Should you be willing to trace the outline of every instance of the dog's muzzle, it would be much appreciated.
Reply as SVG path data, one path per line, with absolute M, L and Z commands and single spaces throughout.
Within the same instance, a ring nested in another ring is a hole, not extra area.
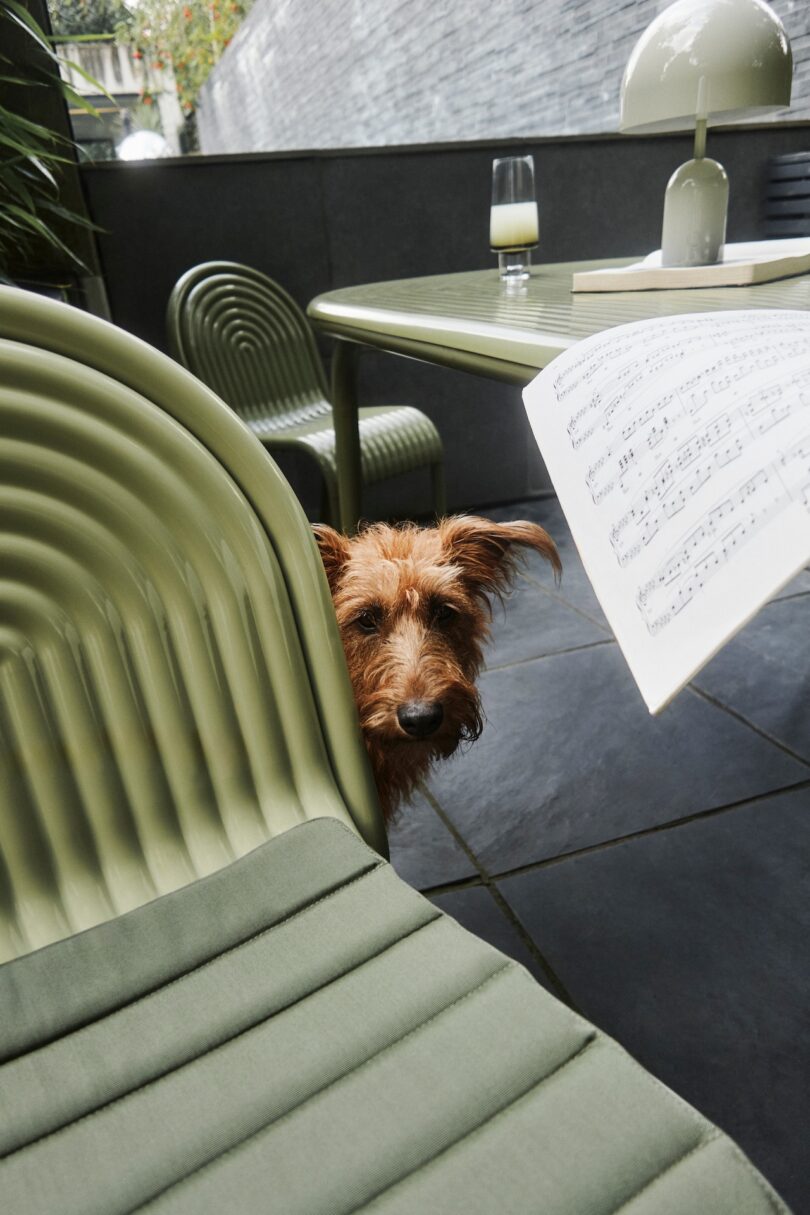
M 441 702 L 437 701 L 418 700 L 405 702 L 397 710 L 397 718 L 400 725 L 407 734 L 416 739 L 423 739 L 428 737 L 436 731 L 443 721 L 444 711 Z

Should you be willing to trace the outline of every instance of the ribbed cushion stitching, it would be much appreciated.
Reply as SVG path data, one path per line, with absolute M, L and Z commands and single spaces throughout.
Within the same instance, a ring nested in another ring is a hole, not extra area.
M 570 1056 L 558 1064 L 548 1073 L 531 1081 L 524 1089 L 463 1134 L 443 1148 L 432 1157 L 405 1173 L 378 1191 L 360 1205 L 352 1208 L 342 1215 L 354 1215 L 358 1212 L 370 1209 L 382 1195 L 387 1194 L 416 1173 L 420 1173 L 428 1169 L 463 1143 L 472 1138 L 499 1117 L 507 1112 L 578 1060 L 599 1040 L 595 1030 L 579 1048 Z
M 702 1131 L 708 1126 L 712 1125 L 687 1102 L 665 1084 L 643 1068 L 639 1067 L 639 1073 L 647 1085 L 655 1090 L 658 1095 L 666 1098 L 670 1104 L 682 1115 L 686 1115 Z M 627 1056 L 627 1052 L 612 1038 L 605 1036 L 603 1040 L 605 1047 L 618 1055 L 624 1060 Z
M 784 1215 L 786 1208 L 775 1200 L 773 1194 L 764 1182 L 763 1178 L 733 1140 L 717 1127 L 707 1124 L 711 1130 L 699 1142 L 676 1159 L 668 1166 L 626 1199 L 617 1207 L 604 1215 L 618 1215 L 640 1196 L 697 1153 L 717 1141 L 723 1141 L 725 1145 L 746 1169 L 767 1201 L 770 1209 L 777 1215 Z
M 315 1099 L 379 1059 L 384 1055 L 425 1029 L 435 1021 L 474 995 L 509 970 L 519 969 L 515 963 L 510 961 L 499 967 L 469 991 L 455 998 L 424 1021 L 415 1026 L 364 1060 L 319 1088 L 291 1110 L 265 1124 L 235 1144 L 178 1179 L 142 1203 L 128 1211 L 125 1215 L 133 1215 L 155 1205 L 167 1194 L 196 1176 L 216 1166 L 223 1160 L 236 1154 L 247 1145 L 270 1130 L 276 1128 Z
M 167 990 L 192 975 L 214 964 L 222 958 L 247 946 L 270 933 L 275 929 L 286 925 L 376 872 L 386 870 L 389 866 L 381 858 L 376 864 L 288 915 L 238 941 L 171 979 L 147 989 L 138 996 L 94 1017 L 72 1026 L 66 1031 L 39 1042 L 33 1050 L 25 1050 L 0 1058 L 0 1067 L 15 1060 L 67 1038 L 72 1034 L 88 1028 L 124 1009 L 134 1007 L 159 992 Z
M 157 1073 L 144 1082 L 120 1093 L 83 1114 L 32 1139 L 0 1156 L 0 1161 L 9 1159 L 17 1154 L 70 1129 L 145 1090 L 170 1075 L 195 1064 L 207 1056 L 228 1045 L 265 1024 L 270 1018 L 278 1016 L 300 1004 L 335 983 L 343 980 L 424 929 L 444 919 L 440 911 L 428 920 L 418 924 L 363 959 L 355 965 L 315 987 L 309 988 L 301 997 L 272 1009 L 262 1017 L 221 1040 L 209 1048 Z M 317 905 L 313 903 L 306 910 Z
M 726 1137 L 726 1142 L 731 1153 L 745 1168 L 763 1194 L 775 1215 L 784 1215 L 785 1206 L 777 1201 L 770 1187 L 766 1185 L 765 1180 L 749 1159 L 734 1140 Z M 724 1137 L 720 1131 L 721 1137 Z
M 5 1179 L 18 1185 L 34 1184 L 39 1160 L 36 1145 L 57 1136 L 56 1143 L 42 1148 L 45 1160 L 53 1151 L 58 1165 L 61 1152 L 70 1164 L 75 1150 L 91 1158 L 96 1135 L 109 1139 L 111 1127 L 138 1126 L 138 1110 L 148 1112 L 154 1099 L 162 1103 L 160 1081 L 169 1076 L 164 1092 L 193 1101 L 194 1065 L 214 1054 L 212 1061 L 201 1065 L 200 1071 L 217 1077 L 229 1064 L 228 1045 L 254 1031 L 261 1036 L 235 1048 L 236 1058 L 244 1056 L 260 1067 L 266 1041 L 272 1048 L 273 1038 L 264 1039 L 276 1016 L 302 1005 L 303 1022 L 295 1012 L 281 1035 L 281 1044 L 288 1040 L 297 1050 L 310 1039 L 301 1036 L 300 1026 L 317 1025 L 319 1013 L 336 1001 L 338 1012 L 348 998 L 347 1008 L 364 1009 L 368 998 L 379 985 L 376 968 L 363 969 L 430 925 L 447 920 L 411 891 L 411 899 L 399 899 L 397 914 L 369 917 L 363 913 L 388 891 L 385 882 L 391 868 L 367 848 L 374 863 L 364 869 L 330 866 L 331 890 L 325 881 L 320 891 L 299 892 L 302 904 L 292 910 L 298 900 L 287 895 L 262 917 L 261 889 L 252 887 L 254 903 L 250 920 L 243 915 L 223 919 L 223 930 L 212 944 L 207 932 L 189 937 L 178 959 L 181 973 L 136 968 L 117 1005 L 113 1003 L 115 989 L 101 995 L 106 1002 L 102 1012 L 92 1012 L 85 1001 L 72 1006 L 69 1028 L 50 1030 L 32 1046 L 24 1047 L 9 1059 L 32 1059 L 31 1079 L 39 1084 L 37 1068 L 46 1076 L 51 1061 L 36 1058 L 41 1050 L 55 1044 L 54 1066 L 80 1048 L 78 1059 L 120 1033 L 138 1033 L 138 1026 L 158 1027 L 167 1011 L 206 1007 L 200 996 L 230 990 L 229 976 L 256 973 L 259 965 L 264 979 L 255 989 L 252 999 L 239 1006 L 238 1015 L 203 1016 L 197 1037 L 181 1033 L 185 1020 L 177 1021 L 165 1051 L 139 1050 L 134 1052 L 135 1065 L 126 1070 L 110 1069 L 104 1088 L 80 1087 L 76 1099 L 61 1106 L 61 1114 L 52 1109 L 50 1117 L 63 1124 L 52 1128 L 46 1111 L 24 1124 L 32 1134 L 50 1128 L 6 1153 L 5 1160 L 30 1148 L 35 1150 L 11 1163 Z M 269 1164 L 310 1126 L 328 1128 L 333 1118 L 359 1098 L 371 1102 L 372 1125 L 376 1125 L 373 1101 L 378 1084 L 412 1062 L 419 1068 L 418 1081 L 402 1089 L 409 1100 L 418 1101 L 424 1082 L 433 1083 L 432 1057 L 456 1040 L 454 1072 L 447 1077 L 448 1082 L 465 1077 L 466 1111 L 460 1125 L 446 1125 L 437 1142 L 432 1134 L 417 1137 L 402 1157 L 391 1157 L 387 1149 L 359 1191 L 353 1183 L 343 1196 L 332 1194 L 328 1209 L 335 1215 L 354 1215 L 388 1206 L 392 1197 L 395 1210 L 407 1210 L 411 1192 L 432 1194 L 438 1189 L 448 1194 L 447 1185 L 467 1174 L 478 1151 L 496 1167 L 499 1153 L 515 1133 L 531 1135 L 532 1118 L 539 1111 L 539 1123 L 553 1129 L 558 1097 L 568 1118 L 576 1111 L 591 1077 L 602 1087 L 602 1099 L 610 1106 L 607 1083 L 612 1083 L 615 1070 L 605 1066 L 612 1056 L 626 1068 L 627 1057 L 618 1044 L 600 1034 L 570 1010 L 557 1007 L 558 1018 L 579 1030 L 575 1044 L 564 1034 L 550 1070 L 538 1078 L 537 1073 L 551 1064 L 547 1054 L 531 1055 L 535 1062 L 520 1067 L 514 1048 L 504 1052 L 499 1064 L 480 1074 L 490 1078 L 483 1084 L 475 1067 L 465 1038 L 458 1039 L 457 1027 L 497 1024 L 504 997 L 518 999 L 522 983 L 537 996 L 536 986 L 523 968 L 488 950 L 480 958 L 490 972 L 481 980 L 482 967 L 454 969 L 455 997 L 445 981 L 427 999 L 420 986 L 408 986 L 414 997 L 407 1001 L 409 1029 L 402 1030 L 403 1015 L 386 1016 L 371 1040 L 362 1033 L 352 1050 L 309 1072 L 305 1082 L 285 1086 L 280 1099 L 268 1104 L 261 1100 L 219 1140 L 210 1138 L 216 1122 L 201 1122 L 206 1141 L 196 1139 L 193 1120 L 189 1125 L 191 1136 L 176 1158 L 162 1156 L 158 1135 L 154 1143 L 162 1166 L 149 1180 L 149 1171 L 130 1177 L 123 1192 L 114 1187 L 114 1173 L 102 1170 L 104 1185 L 113 1187 L 107 1198 L 135 1204 L 127 1207 L 128 1214 L 176 1207 L 197 1209 L 197 1199 L 216 1196 L 217 1210 L 229 1205 L 226 1198 L 243 1169 L 249 1175 L 264 1160 L 265 1184 L 273 1184 L 274 1172 L 268 1172 Z M 746 1192 L 746 1210 L 786 1211 L 765 1181 L 736 1145 L 666 1086 L 642 1069 L 634 1068 L 634 1077 L 642 1085 L 634 1091 L 633 1106 L 640 1116 L 647 1106 L 645 1091 L 662 1107 L 667 1106 L 678 1118 L 671 1128 L 671 1140 L 662 1139 L 660 1120 L 653 1119 L 652 1156 L 635 1157 L 632 1140 L 614 1143 L 610 1136 L 600 1146 L 613 1181 L 607 1192 L 601 1187 L 589 1193 L 593 1210 L 604 1215 L 627 1215 L 670 1204 L 697 1178 L 699 1192 L 703 1178 L 716 1187 L 726 1171 L 733 1181 L 735 1166 L 757 1184 Z M 281 928 L 377 872 L 381 873 L 382 888 L 364 886 L 335 909 L 331 907 L 287 937 L 248 952 L 233 966 L 216 970 L 198 986 L 189 984 L 178 1001 L 157 999 L 162 992 Z M 276 961 L 296 956 L 296 943 L 318 941 L 323 924 L 338 927 L 349 913 L 356 927 L 349 947 L 331 958 L 330 968 L 294 965 L 281 989 L 274 983 Z M 396 1102 L 381 1105 L 386 1144 L 396 1149 L 398 1113 Z M 436 936 L 403 947 L 414 960 L 435 953 Z M 144 1103 L 125 1106 L 107 1122 L 102 1112 L 154 1087 Z M 51 1184 L 39 1196 L 50 1195 L 43 1212 L 59 1205 L 59 1185 Z M 254 1184 L 245 1188 L 245 1198 L 250 1194 L 256 1210 L 262 1209 L 261 1189 Z M 399 965 L 397 954 L 381 963 L 382 972 L 390 977 Z M 393 1013 L 399 1008 L 396 984 L 383 1007 Z M 99 1113 L 102 1119 L 77 1131 L 75 1142 L 69 1131 Z M 405 1045 L 441 1019 L 441 1027 L 409 1046 Z M 67 1172 L 80 1185 L 85 1171 L 72 1166 Z M 132 1017 L 117 1015 L 144 1003 L 146 1017 L 136 1011 Z M 309 1190 L 292 1188 L 291 1198 L 298 1194 L 298 1209 Z M 593 1065 L 574 1071 L 574 1062 L 589 1057 Z M 323 1006 L 316 997 L 308 1010 L 309 995 L 315 997 L 330 988 Z M 274 917 L 276 921 L 254 931 L 255 921 Z M 40 982 L 43 1000 L 59 998 Z M 480 1002 L 473 1000 L 462 1015 L 458 1009 L 471 997 L 480 995 Z M 504 985 L 482 994 L 500 975 Z M 579 1152 L 586 1148 L 582 1166 L 588 1165 L 588 1145 L 580 1143 Z M 452 948 L 452 941 L 439 936 L 444 948 Z M 598 1046 L 602 1054 L 589 1054 L 590 1046 Z M 288 1061 L 295 1076 L 296 1055 Z M 413 971 L 412 980 L 422 973 L 418 964 Z M 360 972 L 364 976 L 354 984 L 351 976 Z M 528 1034 L 532 1022 L 530 1017 L 522 1029 Z M 100 1029 L 98 1040 L 92 1036 L 94 1024 Z M 155 922 L 173 923 L 173 915 Z M 29 1069 L 27 1062 L 19 1078 L 24 1079 Z M 157 1000 L 151 1007 L 145 1004 L 153 995 Z M 214 1150 L 215 1155 L 205 1155 L 201 1149 Z M 131 939 L 141 948 L 138 933 Z M 16 1083 L 16 1077 L 6 1074 L 7 1081 Z M 284 1001 L 265 1011 L 274 1000 Z M 764 1199 L 762 1207 L 757 1202 L 757 1193 Z M 652 1172 L 646 1181 L 638 1175 Z M 480 1089 L 481 1101 L 472 1099 Z M 441 1084 L 441 1071 L 436 1074 L 436 1082 Z M 239 1098 L 238 1085 L 231 1096 Z M 700 1157 L 704 1147 L 712 1150 Z M 4 1170 L 0 1167 L 0 1190 Z M 219 1012 L 227 1012 L 227 1001 Z M 120 1091 L 129 1083 L 136 1086 Z M 89 1109 L 94 1100 L 101 1102 Z
M 390 868 L 388 862 L 375 851 L 345 823 L 335 818 L 324 817 L 311 821 L 347 836 L 353 847 L 365 853 L 372 862 L 367 869 L 355 873 L 348 879 L 335 878 L 334 885 L 325 884 L 312 903 L 304 902 L 292 912 L 273 922 L 279 925 L 352 884 L 374 870 Z M 49 1045 L 70 1033 L 119 1010 L 137 1003 L 142 997 L 167 986 L 184 977 L 185 972 L 181 970 L 169 978 L 144 987 L 138 995 L 109 1005 L 98 1015 L 85 1018 L 74 1017 L 68 1029 L 49 1035 L 39 1035 L 35 1046 L 27 1045 L 13 1053 L 4 1048 L 2 1032 L 4 1025 L 0 1023 L 0 1066 L 24 1055 L 35 1049 Z M 249 853 L 227 867 L 192 882 L 186 890 L 204 889 L 207 882 L 218 880 L 233 867 L 238 868 L 252 859 Z M 26 962 L 46 956 L 51 950 L 58 950 L 62 942 L 55 942 L 22 958 L 0 964 L 0 973 L 8 966 L 25 966 Z M 181 888 L 158 898 L 143 906 L 149 910 L 169 900 L 183 899 L 185 890 Z M 261 929 L 231 943 L 219 952 L 223 954 L 248 942 L 265 930 Z M 103 931 L 109 926 L 107 921 L 67 939 L 77 941 L 87 935 Z M 285 831 L 283 835 L 290 838 L 311 825 L 309 820 Z M 144 915 L 143 909 L 139 908 L 115 918 L 125 921 Z M 205 957 L 188 968 L 188 974 L 204 967 L 210 959 Z M 266 841 L 253 852 L 267 848 L 272 841 Z
M 715 1128 L 697 1143 L 677 1157 L 664 1168 L 644 1183 L 617 1206 L 604 1213 L 604 1215 L 618 1215 L 647 1191 L 664 1180 L 676 1169 L 715 1140 L 722 1137 L 721 1132 Z
M 724 1139 L 733 1153 L 746 1168 L 767 1200 L 770 1208 L 779 1215 L 787 1208 L 775 1202 L 773 1194 L 762 1177 L 736 1143 L 721 1130 L 713 1126 L 686 1101 L 656 1077 L 644 1068 L 639 1068 L 639 1074 L 649 1086 L 668 1099 L 671 1105 L 690 1117 L 702 1134 L 701 1142 L 673 1163 L 673 1167 L 680 1163 L 700 1147 L 705 1146 L 719 1137 Z M 622 1055 L 626 1052 L 611 1038 L 605 1037 L 602 1042 L 608 1049 Z M 627 1205 L 635 1195 L 625 1200 L 622 1206 Z M 711 1133 L 705 1134 L 707 1127 Z M 606 1215 L 616 1215 L 615 1211 Z M 653 1178 L 649 1185 L 657 1179 Z

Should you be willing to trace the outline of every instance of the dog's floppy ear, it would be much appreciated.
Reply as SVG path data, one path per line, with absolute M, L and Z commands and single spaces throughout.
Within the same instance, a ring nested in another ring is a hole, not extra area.
M 327 577 L 331 591 L 334 592 L 343 567 L 349 556 L 349 539 L 325 524 L 314 524 L 313 529 Z
M 438 526 L 448 559 L 461 566 L 475 593 L 494 593 L 500 595 L 509 587 L 515 575 L 522 554 L 515 552 L 514 545 L 532 548 L 551 563 L 556 578 L 561 574 L 561 562 L 554 542 L 545 530 L 538 525 L 527 521 L 500 523 L 474 516 L 457 516 L 444 519 Z

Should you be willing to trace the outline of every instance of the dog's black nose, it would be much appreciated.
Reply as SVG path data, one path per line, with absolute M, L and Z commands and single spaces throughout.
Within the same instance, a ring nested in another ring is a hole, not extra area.
M 405 732 L 415 738 L 421 739 L 429 736 L 437 730 L 443 719 L 443 707 L 440 701 L 417 700 L 406 702 L 397 709 L 397 716 L 399 723 Z

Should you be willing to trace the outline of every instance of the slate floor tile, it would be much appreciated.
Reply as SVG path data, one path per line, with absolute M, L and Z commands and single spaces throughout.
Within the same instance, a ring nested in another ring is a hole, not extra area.
M 735 1138 L 796 1213 L 810 1211 L 807 1128 L 810 1124 L 810 911 L 807 880 L 810 871 L 810 788 L 788 793 L 506 879 L 498 886 L 587 1017 L 616 1038 L 646 1067 Z
M 481 739 L 466 752 L 437 766 L 429 784 L 432 793 L 477 858 L 493 874 L 790 785 L 809 777 L 810 769 L 687 688 L 659 718 L 649 716 L 618 648 L 610 643 L 484 673 L 479 680 L 487 721 Z
M 774 598 L 778 600 L 798 595 L 810 593 L 810 569 L 805 568 L 799 575 L 783 588 L 783 590 Z
M 552 496 L 481 509 L 474 512 L 501 521 L 528 519 L 543 526 L 555 541 L 563 563 L 563 575 L 561 583 L 555 592 L 566 602 L 584 612 L 593 620 L 605 628 L 609 627 L 585 571 L 558 500 Z M 774 598 L 778 600 L 801 594 L 810 594 L 810 568 L 802 571 Z M 545 561 L 533 554 L 528 560 L 529 574 L 544 585 L 547 578 Z
M 533 580 L 521 575 L 508 598 L 501 604 L 496 601 L 493 605 L 491 639 L 485 650 L 485 664 L 488 669 L 610 639 L 609 634 L 602 628 L 549 593 Z M 550 576 L 546 581 L 553 586 Z
M 696 678 L 696 685 L 790 747 L 805 758 L 810 759 L 810 597 L 802 595 L 769 603 L 736 637 L 732 639 Z
M 594 623 L 605 629 L 609 627 L 582 564 L 563 513 L 556 498 L 543 498 L 484 510 L 479 513 L 500 521 L 526 519 L 538 523 L 545 528 L 557 546 L 563 566 L 560 585 L 556 588 L 549 581 L 546 562 L 537 554 L 530 554 L 527 559 L 526 568 L 529 576 L 545 586 L 565 603 L 581 612 Z
M 419 890 L 456 882 L 476 875 L 477 871 L 429 803 L 418 793 L 413 802 L 403 808 L 398 819 L 388 830 L 391 864 L 401 878 Z
M 535 955 L 528 947 L 515 926 L 506 916 L 491 893 L 484 886 L 478 885 L 430 896 L 430 901 L 443 911 L 458 921 L 464 928 L 524 966 L 548 990 L 555 990 L 549 985 L 548 977 Z

